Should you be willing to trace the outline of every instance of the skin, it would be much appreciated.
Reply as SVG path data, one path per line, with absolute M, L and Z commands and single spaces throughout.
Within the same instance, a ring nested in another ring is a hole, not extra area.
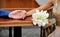
M 51 0 L 47 0 L 47 2 L 43 5 L 37 8 L 36 9 L 42 10 L 46 10 L 53 6 L 53 1 Z M 33 9 L 31 10 L 26 13 L 26 16 L 29 16 L 33 14 L 35 10 L 35 9 Z
M 9 15 L 9 18 L 17 19 L 24 19 L 25 18 L 25 15 L 26 11 L 24 10 L 16 10 L 12 11 Z M 22 17 L 22 15 L 23 15 L 23 16 Z M 23 18 L 23 17 L 24 17 L 24 18 Z
M 54 6 L 55 3 L 55 0 L 47 0 L 47 2 L 43 5 L 37 8 L 33 9 L 27 12 L 26 11 L 24 12 L 24 11 L 21 11 L 21 12 L 17 11 L 18 13 L 15 13 L 15 15 L 14 15 L 14 12 L 11 15 L 13 16 L 11 18 L 13 18 L 13 19 L 24 19 L 25 17 L 30 16 L 35 12 L 35 9 L 39 9 L 39 10 L 48 10 L 50 7 Z M 55 17 L 56 18 L 56 25 L 59 25 L 60 26 L 60 0 L 58 0 L 58 3 L 57 4 L 58 4 L 58 9 L 57 9 L 57 12 L 52 12 L 54 18 Z M 13 17 L 16 16 L 16 17 Z M 21 15 L 21 14 L 23 14 Z M 17 17 L 17 18 L 16 17 Z
M 43 10 L 47 10 L 51 7 L 55 5 L 54 4 L 55 2 L 54 1 L 56 0 L 47 0 L 47 2 L 43 5 L 37 8 L 36 9 Z M 52 12 L 54 18 L 56 18 L 56 25 L 60 26 L 60 0 L 58 0 L 58 4 L 57 2 L 58 6 L 57 12 Z M 27 16 L 25 17 L 30 16 L 34 13 L 35 9 L 34 9 L 33 9 L 29 11 L 25 14 Z
M 10 18 L 17 19 L 23 19 L 28 16 L 30 16 L 34 13 L 35 9 L 32 9 L 33 10 L 31 10 L 26 13 L 26 11 L 22 10 L 18 10 L 12 11 L 9 15 Z M 46 10 L 51 7 L 53 6 L 53 1 L 51 0 L 47 0 L 47 2 L 43 5 L 37 8 L 36 9 L 42 10 Z
M 21 19 L 20 17 L 22 17 L 22 19 L 28 16 L 31 16 L 34 13 L 35 9 L 33 9 L 29 11 L 25 14 L 22 11 L 24 10 L 15 10 L 15 11 L 13 11 L 10 13 L 10 18 L 13 18 L 13 19 Z M 47 2 L 45 4 L 37 8 L 35 8 L 40 10 L 46 10 L 51 7 L 53 6 L 53 3 L 52 0 L 47 0 Z M 24 15 L 21 15 L 21 14 L 24 14 Z M 24 15 L 26 16 L 24 17 Z M 19 16 L 21 16 L 19 17 Z M 20 12 L 19 12 L 20 11 Z

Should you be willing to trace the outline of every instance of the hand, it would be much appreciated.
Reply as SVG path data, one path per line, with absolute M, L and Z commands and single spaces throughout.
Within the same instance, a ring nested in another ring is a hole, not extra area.
M 26 10 L 22 11 L 20 15 L 20 19 L 24 19 L 26 17 L 25 13 L 26 15 L 26 11 L 24 11 Z
M 24 10 L 14 10 L 16 11 L 12 11 L 9 15 L 9 18 L 18 19 L 24 19 L 25 17 L 25 15 L 26 11 Z

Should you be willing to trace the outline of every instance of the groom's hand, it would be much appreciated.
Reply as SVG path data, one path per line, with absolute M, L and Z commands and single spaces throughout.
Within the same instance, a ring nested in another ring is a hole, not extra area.
M 14 10 L 16 11 L 12 11 L 9 15 L 9 18 L 18 19 L 24 19 L 25 17 L 26 11 L 24 10 Z

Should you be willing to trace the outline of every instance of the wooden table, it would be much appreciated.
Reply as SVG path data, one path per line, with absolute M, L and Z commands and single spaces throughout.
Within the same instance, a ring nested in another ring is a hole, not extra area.
M 12 37 L 12 33 L 11 32 L 12 31 L 12 27 L 14 27 L 16 29 L 14 30 L 15 32 L 14 32 L 14 37 L 18 36 L 17 37 L 22 37 L 18 33 L 21 33 L 21 26 L 35 26 L 32 24 L 32 20 L 31 19 L 33 19 L 31 17 L 28 17 L 25 20 L 14 20 L 14 19 L 6 19 L 6 18 L 0 18 L 0 27 L 9 27 L 9 31 L 10 33 L 9 34 L 11 35 L 9 37 Z M 40 35 L 41 37 L 45 37 L 55 30 L 55 22 L 54 21 L 51 21 L 51 19 L 49 19 L 50 20 L 50 23 L 43 27 L 42 26 L 40 28 L 41 29 L 41 32 L 40 33 L 42 34 Z M 47 30 L 47 35 L 45 35 Z M 17 28 L 20 28 L 20 29 L 17 29 Z M 54 22 L 53 24 L 52 22 Z M 53 26 L 52 25 L 53 25 Z M 19 32 L 20 31 L 20 32 Z M 18 32 L 18 33 L 17 33 Z

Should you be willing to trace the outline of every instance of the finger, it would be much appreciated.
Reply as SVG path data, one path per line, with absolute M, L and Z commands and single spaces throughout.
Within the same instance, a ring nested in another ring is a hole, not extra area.
M 23 12 L 21 11 L 27 12 L 24 10 L 16 10 L 14 11 Z
M 26 15 L 25 16 L 24 14 L 23 19 L 25 19 Z
M 27 12 L 24 10 L 14 10 L 16 11 L 12 11 L 11 14 L 19 14 L 17 13 L 21 14 L 25 14 Z

